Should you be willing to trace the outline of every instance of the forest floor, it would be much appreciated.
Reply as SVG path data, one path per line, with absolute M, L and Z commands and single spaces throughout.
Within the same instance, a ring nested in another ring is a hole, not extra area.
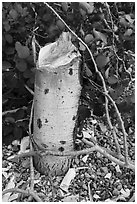
M 69 175 L 72 179 L 66 191 L 61 189 L 61 183 L 65 175 L 61 176 L 53 177 L 52 180 L 44 175 L 42 175 L 35 170 L 34 181 L 34 188 L 37 193 L 41 199 L 45 202 L 85 202 L 89 201 L 96 202 L 103 201 L 130 202 L 134 201 L 135 187 L 135 175 L 133 171 L 129 169 L 121 167 L 115 163 L 106 158 L 98 152 L 94 152 L 89 155 L 81 155 L 74 158 L 71 167 L 73 173 Z M 3 180 L 2 184 L 3 190 L 7 185 L 9 189 L 10 188 L 29 189 L 30 183 L 30 158 L 23 158 L 16 162 L 9 162 L 7 158 L 18 153 L 20 149 L 20 143 L 15 140 L 12 144 L 7 146 L 3 144 L 3 160 L 2 164 L 3 168 L 3 172 L 2 176 Z M 100 128 L 96 126 L 96 133 L 94 136 L 97 140 L 99 145 L 109 148 L 111 148 L 111 136 L 109 135 L 105 125 L 102 123 L 100 123 Z M 11 202 L 24 202 L 28 201 L 28 196 L 20 193 L 9 193 L 5 195 L 7 200 Z M 135 153 L 134 142 L 135 138 L 132 130 L 130 129 L 129 151 L 129 155 L 134 161 Z M 78 139 L 78 144 L 82 149 L 88 147 L 87 145 L 83 145 L 81 141 Z M 91 124 L 94 124 L 98 121 L 91 119 L 86 123 Z M 119 143 L 121 140 L 121 148 L 122 146 L 122 138 L 119 137 Z M 88 128 L 83 131 L 85 136 Z M 104 132 L 102 135 L 101 127 Z M 75 170 L 75 176 L 73 175 Z

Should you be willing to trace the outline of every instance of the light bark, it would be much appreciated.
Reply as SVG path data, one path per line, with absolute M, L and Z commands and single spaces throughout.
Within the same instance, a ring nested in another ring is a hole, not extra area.
M 71 34 L 68 32 L 63 32 L 57 41 L 49 44 L 40 49 L 37 66 L 35 81 L 34 106 L 34 136 L 33 134 L 34 143 L 39 149 L 46 150 L 51 150 L 57 152 L 66 152 L 74 150 L 74 131 L 76 124 L 79 101 L 81 91 L 80 78 L 80 70 L 81 56 L 78 50 L 71 41 Z M 34 157 L 35 166 L 37 170 L 44 174 L 56 175 L 60 175 L 64 173 L 68 170 L 70 163 L 72 157 L 66 156 L 62 157 L 49 155 L 45 156 L 39 155 Z

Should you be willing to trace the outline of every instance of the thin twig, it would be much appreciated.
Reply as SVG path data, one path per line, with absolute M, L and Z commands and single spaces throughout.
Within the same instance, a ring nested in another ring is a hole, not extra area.
M 26 85 L 23 86 L 34 96 L 34 92 Z
M 34 171 L 33 162 L 33 158 L 31 155 L 30 160 L 30 167 L 31 181 L 30 189 L 33 190 L 34 186 Z M 34 105 L 34 101 L 33 99 L 31 110 L 30 116 L 29 127 L 29 135 L 32 135 L 31 129 L 33 114 Z M 31 137 L 30 139 L 30 150 L 33 151 L 32 143 L 31 142 Z
M 112 27 L 113 28 L 110 28 L 112 32 L 113 36 L 112 38 L 113 42 L 112 41 L 112 46 L 114 53 L 118 60 L 122 62 L 123 66 L 125 72 L 128 73 L 129 76 L 132 81 L 132 77 L 130 73 L 126 68 L 124 60 L 119 57 L 116 52 L 115 47 L 114 36 L 116 38 L 114 31 L 114 24 L 111 13 L 110 8 L 107 2 L 105 2 L 107 10 L 108 10 L 108 14 L 109 14 Z
M 2 112 L 2 116 L 6 116 L 5 115 L 14 113 L 21 109 L 23 110 L 27 110 L 27 107 L 23 106 L 23 107 L 11 110 L 9 110 Z
M 88 193 L 90 202 L 93 202 L 93 199 L 91 189 L 90 185 L 92 181 L 91 181 L 89 182 L 88 183 Z
M 122 121 L 121 115 L 114 100 L 113 100 L 109 94 L 106 94 L 106 95 L 112 103 L 114 107 L 116 112 L 121 125 L 122 130 L 123 134 L 124 145 L 125 155 L 125 163 L 128 164 L 128 151 L 127 138 L 127 134 L 125 129 L 123 119 Z
M 10 192 L 21 193 L 29 196 L 30 195 L 38 202 L 44 202 L 38 197 L 40 196 L 35 195 L 37 194 L 30 190 L 24 190 L 17 188 L 12 188 L 10 189 L 4 190 L 2 193 L 2 195 L 4 195 Z
M 106 113 L 108 124 L 110 128 L 110 129 L 112 132 L 116 147 L 117 151 L 117 153 L 120 157 L 121 154 L 121 151 L 118 141 L 115 130 L 111 122 L 108 109 L 108 99 L 109 98 L 105 97 L 105 105 Z
M 114 106 L 116 110 L 117 115 L 120 121 L 122 128 L 123 136 L 124 140 L 125 156 L 125 162 L 127 166 L 128 164 L 128 154 L 127 139 L 126 140 L 127 134 L 125 128 L 123 124 L 123 122 L 117 107 L 115 103 L 112 98 L 109 95 L 106 86 L 102 73 L 99 71 L 96 63 L 92 53 L 88 46 L 82 39 L 77 36 L 77 35 L 65 22 L 58 14 L 49 4 L 45 2 L 45 4 L 49 9 L 53 11 L 53 12 L 64 24 L 73 35 L 83 44 L 88 51 L 92 60 L 92 62 L 93 62 L 96 73 L 100 76 L 103 86 L 104 91 L 106 96 L 108 96 L 109 99 L 111 98 L 111 102 L 113 101 L 113 103 L 112 103 Z
M 111 152 L 111 150 L 107 149 L 96 144 L 95 146 L 92 142 L 91 142 L 85 139 L 82 139 L 82 141 L 86 144 L 87 144 L 92 147 L 90 148 L 84 149 L 84 150 L 67 152 L 61 153 L 62 152 L 48 151 L 31 151 L 27 153 L 23 153 L 20 155 L 15 156 L 14 159 L 16 158 L 20 158 L 26 156 L 33 156 L 37 154 L 43 155 L 44 156 L 48 155 L 57 156 L 73 156 L 73 157 L 75 156 L 89 154 L 94 151 L 100 152 L 103 155 L 109 159 L 109 160 L 114 162 L 119 165 L 130 169 L 135 170 L 135 166 L 133 162 L 131 161 L 129 161 L 128 165 L 125 164 L 124 159 L 125 158 L 120 158 L 120 159 L 115 156 L 114 152 Z M 13 159 L 8 159 L 11 160 Z

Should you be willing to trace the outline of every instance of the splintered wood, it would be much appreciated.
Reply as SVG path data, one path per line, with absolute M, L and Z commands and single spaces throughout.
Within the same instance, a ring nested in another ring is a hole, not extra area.
M 37 63 L 37 68 L 35 80 L 34 108 L 34 143 L 38 149 L 45 150 L 51 150 L 57 152 L 66 152 L 74 150 L 74 129 L 76 124 L 79 101 L 81 90 L 79 75 L 81 56 L 79 52 L 76 47 L 72 44 L 71 39 L 71 34 L 68 32 L 63 32 L 59 39 L 55 42 L 47 45 L 40 49 L 39 55 Z M 68 170 L 70 163 L 72 157 L 64 156 L 55 156 L 49 155 L 47 156 L 39 155 L 34 158 L 34 163 L 37 170 L 44 174 L 56 175 L 60 175 L 64 173 Z

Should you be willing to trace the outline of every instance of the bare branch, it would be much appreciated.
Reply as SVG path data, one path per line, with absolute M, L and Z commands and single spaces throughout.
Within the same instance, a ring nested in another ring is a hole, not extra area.
M 43 202 L 40 198 L 34 191 L 28 190 L 24 190 L 17 188 L 12 188 L 10 189 L 4 190 L 2 194 L 3 195 L 4 195 L 10 192 L 19 193 L 25 194 L 26 195 L 30 195 L 38 202 Z
M 120 121 L 122 129 L 124 141 L 125 155 L 125 162 L 127 166 L 128 164 L 128 151 L 127 138 L 126 140 L 127 134 L 125 128 L 123 124 L 124 124 L 122 120 L 121 116 L 115 103 L 111 97 L 109 96 L 108 91 L 106 87 L 105 81 L 102 74 L 101 73 L 98 69 L 98 68 L 92 53 L 87 44 L 80 38 L 75 33 L 65 22 L 58 14 L 49 4 L 45 2 L 45 4 L 49 9 L 53 11 L 53 12 L 64 24 L 73 35 L 83 44 L 88 51 L 89 53 L 95 68 L 96 72 L 100 77 L 103 85 L 104 93 L 110 100 L 114 106 L 115 109 L 118 117 Z

